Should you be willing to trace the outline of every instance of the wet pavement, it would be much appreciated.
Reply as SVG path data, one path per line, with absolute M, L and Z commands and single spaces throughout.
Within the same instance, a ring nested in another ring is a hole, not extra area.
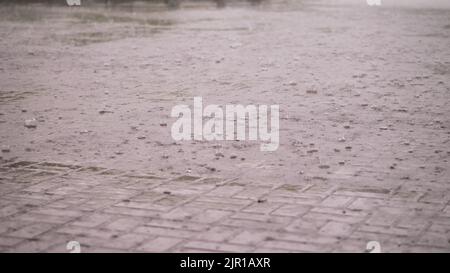
M 378 241 L 385 252 L 433 251 L 446 252 L 450 250 L 449 118 L 450 60 L 450 10 L 440 6 L 418 4 L 413 7 L 387 2 L 379 7 L 371 7 L 362 1 L 263 1 L 259 5 L 248 1 L 232 3 L 218 9 L 216 2 L 183 2 L 177 10 L 162 4 L 135 3 L 75 7 L 35 5 L 1 5 L 0 10 L 0 137 L 1 144 L 0 189 L 0 251 L 66 251 L 66 243 L 71 240 L 80 241 L 83 251 L 349 251 L 364 252 L 368 241 Z M 193 96 L 202 96 L 205 104 L 280 104 L 280 148 L 274 152 L 260 152 L 258 141 L 199 141 L 175 142 L 170 136 L 170 128 L 175 119 L 170 117 L 171 108 L 178 104 L 192 105 Z

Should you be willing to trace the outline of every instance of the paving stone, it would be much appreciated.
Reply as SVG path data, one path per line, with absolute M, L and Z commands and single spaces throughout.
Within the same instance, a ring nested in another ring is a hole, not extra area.
M 245 230 L 241 232 L 240 233 L 228 242 L 236 244 L 250 245 L 254 246 L 267 239 L 271 233 L 267 231 L 249 231 Z
M 238 193 L 239 192 L 243 191 L 244 187 L 240 186 L 235 186 L 223 185 L 225 186 L 220 186 L 218 187 L 206 194 L 206 196 L 217 196 L 230 197 Z
M 331 236 L 336 236 L 345 237 L 349 236 L 352 232 L 354 228 L 350 224 L 338 222 L 329 222 L 323 226 L 320 230 L 319 233 Z
M 272 212 L 272 214 L 276 215 L 285 216 L 289 216 L 294 217 L 302 215 L 308 212 L 311 208 L 310 206 L 290 204 L 284 204 L 279 208 Z
M 91 214 L 79 218 L 76 220 L 71 222 L 70 225 L 85 227 L 89 227 L 91 228 L 96 227 L 106 222 L 112 218 L 112 216 L 111 215 L 103 214 Z
M 12 237 L 27 238 L 33 238 L 49 230 L 54 227 L 54 225 L 46 223 L 33 223 L 33 224 L 26 226 L 15 231 L 7 234 L 7 235 Z
M 339 207 L 344 208 L 354 199 L 350 197 L 332 195 L 328 197 L 320 203 L 321 206 L 330 207 Z
M 218 221 L 227 216 L 231 215 L 231 212 L 227 211 L 221 210 L 208 209 L 198 214 L 194 217 L 192 219 L 193 222 L 211 224 Z
M 106 228 L 109 229 L 123 231 L 129 231 L 133 229 L 144 222 L 145 220 L 141 218 L 134 218 L 122 217 L 112 221 L 112 222 L 106 225 Z
M 187 238 L 185 239 L 193 238 L 206 231 L 196 231 L 180 229 L 170 228 L 166 227 L 144 226 L 138 226 L 132 231 L 136 233 L 152 235 L 157 236 L 164 236 L 178 238 Z
M 146 235 L 139 234 L 127 233 L 128 234 L 121 235 L 110 240 L 108 240 L 102 244 L 102 247 L 109 248 L 126 250 L 134 248 L 138 246 L 148 240 L 150 236 Z
M 240 230 L 227 227 L 215 226 L 214 226 L 204 231 L 200 232 L 193 236 L 192 238 L 196 240 L 204 241 L 221 242 L 232 242 L 227 239 L 229 239 Z
M 148 252 L 165 252 L 176 245 L 182 241 L 183 240 L 175 238 L 167 237 L 163 237 L 161 236 L 142 244 L 138 249 L 138 250 Z
M 1 247 L 5 247 L 10 248 L 18 244 L 24 240 L 23 238 L 8 237 L 4 236 L 0 236 L 0 245 Z
M 450 248 L 450 234 L 448 233 L 444 233 L 430 232 L 425 232 L 421 237 L 418 242 L 418 244 L 430 247 L 440 247 L 445 248 L 449 250 Z
M 249 186 L 248 187 L 244 187 L 243 190 L 233 195 L 234 198 L 239 198 L 256 200 L 260 198 L 262 196 L 270 192 L 271 188 L 269 187 L 258 187 L 252 186 L 254 187 Z

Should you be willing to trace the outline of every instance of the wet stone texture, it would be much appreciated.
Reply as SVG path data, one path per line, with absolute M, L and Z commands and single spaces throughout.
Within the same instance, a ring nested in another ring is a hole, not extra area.
M 120 4 L 106 8 L 101 5 L 76 7 L 32 5 L 0 5 L 0 252 L 67 252 L 66 243 L 72 240 L 80 242 L 82 252 L 112 251 L 117 252 L 187 252 L 192 251 L 217 252 L 365 252 L 368 241 L 379 241 L 382 252 L 450 252 L 450 104 L 450 9 L 383 5 L 375 8 L 357 1 L 263 1 L 259 4 L 240 2 L 218 9 L 213 2 L 183 2 L 179 9 L 169 9 L 162 4 Z M 198 141 L 176 142 L 171 138 L 170 129 L 175 119 L 170 117 L 171 108 L 178 104 L 192 105 L 194 96 L 202 96 L 205 104 L 280 104 L 280 148 L 274 152 L 261 152 L 259 141 Z

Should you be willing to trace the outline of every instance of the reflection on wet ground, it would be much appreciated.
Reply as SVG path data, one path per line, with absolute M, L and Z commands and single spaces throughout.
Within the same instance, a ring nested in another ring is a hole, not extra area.
M 154 5 L 150 9 L 154 9 L 156 5 L 164 5 L 168 8 L 178 8 L 193 5 L 197 6 L 200 5 L 213 5 L 219 8 L 238 5 L 249 5 L 253 6 L 258 5 L 264 2 L 270 2 L 270 0 L 147 0 L 143 1 L 125 0 L 81 0 L 82 6 L 101 6 L 111 8 L 118 8 L 126 10 L 132 10 L 135 8 L 142 9 L 149 5 Z M 66 2 L 63 0 L 18 0 L 16 1 L 4 1 L 4 4 L 9 4 L 13 5 L 20 4 L 42 4 L 56 6 L 65 6 Z
M 0 21 L 16 24 L 20 29 L 28 24 L 34 28 L 45 28 L 46 37 L 35 37 L 31 34 L 20 38 L 26 43 L 31 41 L 35 44 L 46 44 L 54 42 L 71 45 L 82 46 L 102 42 L 107 42 L 125 38 L 140 37 L 148 37 L 156 33 L 181 25 L 185 30 L 201 31 L 205 29 L 190 24 L 202 21 L 217 20 L 206 16 L 182 16 L 176 11 L 211 11 L 224 8 L 260 8 L 267 7 L 272 8 L 277 5 L 288 7 L 292 10 L 301 5 L 301 1 L 290 2 L 292 1 L 268 0 L 216 0 L 194 1 L 183 0 L 145 1 L 110 1 L 84 0 L 80 7 L 69 7 L 59 1 L 30 1 L 6 2 L 0 6 Z M 211 26 L 210 31 L 245 30 L 246 27 L 215 28 Z M 13 32 L 3 33 L 4 38 L 13 34 Z

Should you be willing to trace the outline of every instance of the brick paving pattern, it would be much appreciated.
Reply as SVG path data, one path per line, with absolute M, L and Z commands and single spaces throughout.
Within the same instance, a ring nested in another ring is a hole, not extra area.
M 295 185 L 286 184 L 262 185 L 242 183 L 239 177 L 228 179 L 217 177 L 198 177 L 185 175 L 177 177 L 160 177 L 134 171 L 104 169 L 100 167 L 81 166 L 44 162 L 6 161 L 1 164 L 0 250 L 6 252 L 68 252 L 65 245 L 72 240 L 80 242 L 82 252 L 315 252 L 365 252 L 367 242 L 374 240 L 380 242 L 383 252 L 407 252 L 411 251 L 446 252 L 450 250 L 450 221 L 449 188 L 444 185 L 426 189 L 414 187 L 352 186 L 315 180 Z

